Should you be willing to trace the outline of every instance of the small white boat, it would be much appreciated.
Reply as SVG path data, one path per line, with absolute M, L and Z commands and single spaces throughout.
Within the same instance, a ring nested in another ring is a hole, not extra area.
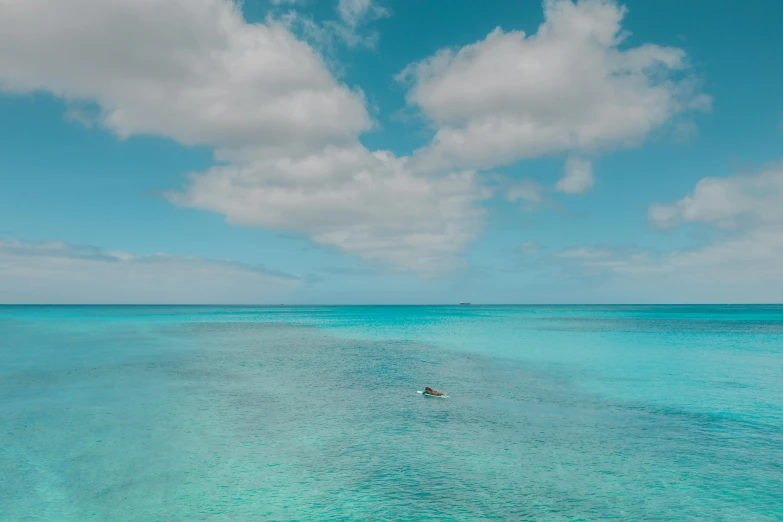
M 470 302 L 461 302 L 463 301 L 459 302 L 459 305 L 470 305 Z

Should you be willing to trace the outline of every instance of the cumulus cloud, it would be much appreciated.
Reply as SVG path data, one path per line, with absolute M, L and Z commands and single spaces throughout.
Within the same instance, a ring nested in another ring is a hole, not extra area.
M 418 107 L 437 129 L 433 142 L 417 152 L 417 160 L 424 168 L 439 169 L 456 165 L 485 169 L 512 163 L 520 159 L 570 151 L 591 152 L 637 144 L 653 130 L 685 111 L 709 108 L 710 98 L 698 93 L 692 80 L 676 71 L 686 70 L 686 55 L 682 49 L 646 44 L 636 47 L 620 47 L 626 35 L 620 24 L 626 10 L 609 0 L 549 0 L 544 3 L 545 21 L 531 37 L 520 31 L 493 30 L 484 40 L 453 50 L 445 49 L 420 62 L 409 65 L 398 76 L 398 80 L 409 83 L 408 102 Z
M 15 92 L 48 91 L 71 102 L 97 105 L 97 121 L 121 137 L 146 134 L 168 137 L 186 145 L 211 146 L 222 164 L 200 174 L 194 173 L 185 192 L 169 194 L 175 203 L 223 213 L 230 222 L 303 232 L 321 244 L 333 246 L 374 261 L 385 260 L 396 268 L 429 272 L 457 264 L 456 256 L 481 228 L 481 211 L 474 204 L 486 195 L 470 172 L 445 172 L 428 177 L 409 167 L 407 159 L 364 148 L 357 138 L 372 125 L 362 92 L 338 82 L 315 51 L 274 19 L 250 25 L 231 0 L 30 0 L 0 3 L 0 88 Z M 382 10 L 369 1 L 340 3 L 340 11 L 351 24 L 380 15 Z
M 43 89 L 70 100 L 96 101 L 103 110 L 101 122 L 122 137 L 141 134 L 165 135 L 183 144 L 232 148 L 298 149 L 353 142 L 356 134 L 371 127 L 362 93 L 337 83 L 317 54 L 278 23 L 246 24 L 238 8 L 227 0 L 106 0 L 97 3 L 91 0 L 34 0 L 5 3 L 0 8 L 0 82 L 5 90 L 27 92 Z
M 715 225 L 721 228 L 735 228 L 743 224 L 764 223 L 783 223 L 783 163 L 767 167 L 755 175 L 736 176 L 721 178 L 706 177 L 699 181 L 691 194 L 675 202 L 668 204 L 654 204 L 649 207 L 648 216 L 652 224 L 658 228 L 669 229 L 684 223 L 698 222 Z
M 351 148 L 327 148 L 304 158 L 254 158 L 246 162 L 213 168 L 204 174 L 193 176 L 191 185 L 186 192 L 169 196 L 178 204 L 222 212 L 233 224 L 307 230 L 317 243 L 335 246 L 369 260 L 389 262 L 400 268 L 427 274 L 452 267 L 462 246 L 479 234 L 483 211 L 472 204 L 489 194 L 476 186 L 472 171 L 428 178 L 414 175 L 406 165 L 407 160 L 382 151 L 370 152 L 359 144 Z
M 592 163 L 588 160 L 572 157 L 566 161 L 565 168 L 565 176 L 558 181 L 555 188 L 560 191 L 571 194 L 575 194 L 582 193 L 588 190 L 593 186 L 594 182 L 592 171 Z
M 160 254 L 139 256 L 117 251 L 108 251 L 93 247 L 77 246 L 59 242 L 33 243 L 0 240 L 0 303 L 71 303 L 75 304 L 106 303 L 141 303 L 156 304 L 175 303 L 254 304 L 276 302 L 300 286 L 300 281 L 294 276 L 234 262 Z
M 692 194 L 669 205 L 651 205 L 649 214 L 652 224 L 662 228 L 670 228 L 686 223 L 699 222 L 723 231 L 724 235 L 713 242 L 693 248 L 664 252 L 638 249 L 628 250 L 583 247 L 562 252 L 557 256 L 561 261 L 576 265 L 590 272 L 606 272 L 618 277 L 618 283 L 628 288 L 645 289 L 699 301 L 745 302 L 779 302 L 783 289 L 783 214 L 779 206 L 783 198 L 783 168 L 778 164 L 763 169 L 755 175 L 734 176 L 723 178 L 704 178 L 698 182 Z

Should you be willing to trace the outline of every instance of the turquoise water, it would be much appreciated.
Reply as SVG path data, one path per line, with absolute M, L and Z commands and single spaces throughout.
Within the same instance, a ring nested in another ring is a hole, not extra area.
M 783 520 L 783 306 L 603 307 L 6 307 L 0 307 L 0 520 L 311 520 L 335 519 L 352 520 Z M 427 386 L 449 392 L 450 399 L 427 398 L 415 393 Z

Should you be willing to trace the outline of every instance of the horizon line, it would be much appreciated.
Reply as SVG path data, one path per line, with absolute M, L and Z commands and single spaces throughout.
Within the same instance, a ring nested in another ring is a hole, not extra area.
M 783 306 L 783 302 L 702 302 L 666 303 L 662 302 L 648 303 L 641 302 L 635 303 L 566 303 L 398 303 L 338 304 L 332 303 L 256 304 L 229 304 L 199 303 L 0 303 L 0 307 L 22 306 L 35 307 L 97 307 L 101 306 L 148 307 L 245 307 L 268 308 L 293 307 L 427 307 L 520 306 L 538 307 L 551 306 Z

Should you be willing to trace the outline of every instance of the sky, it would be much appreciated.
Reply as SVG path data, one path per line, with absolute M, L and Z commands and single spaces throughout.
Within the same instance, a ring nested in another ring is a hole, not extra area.
M 779 30 L 783 4 L 776 0 L 644 1 L 578 0 L 515 1 L 313 0 L 0 0 L 0 303 L 372 304 L 529 303 L 766 303 L 783 301 L 783 34 Z

